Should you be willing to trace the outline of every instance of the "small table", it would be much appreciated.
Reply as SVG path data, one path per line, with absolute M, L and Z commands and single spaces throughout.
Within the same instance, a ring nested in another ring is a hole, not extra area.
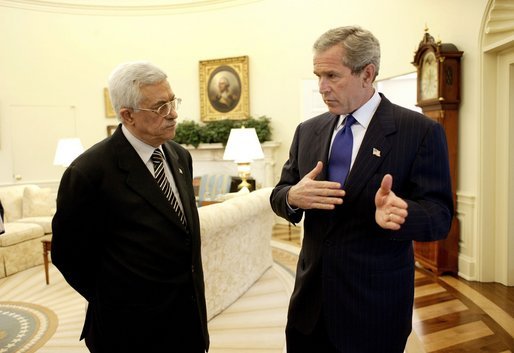
M 214 204 L 221 203 L 221 201 L 209 200 L 204 200 L 206 201 L 201 201 L 199 207 L 200 205 L 200 207 Z
M 48 286 L 49 282 L 49 263 L 48 254 L 51 250 L 51 240 L 42 240 L 43 250 L 43 255 L 44 263 L 45 275 L 46 283 Z

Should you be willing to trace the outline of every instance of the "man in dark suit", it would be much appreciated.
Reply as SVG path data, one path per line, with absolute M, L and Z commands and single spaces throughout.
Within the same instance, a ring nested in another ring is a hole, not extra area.
M 88 304 L 82 336 L 91 352 L 146 352 L 150 353 L 171 352 L 204 353 L 209 347 L 201 256 L 200 229 L 192 182 L 192 161 L 189 152 L 171 140 L 175 135 L 178 105 L 180 101 L 171 89 L 164 72 L 148 62 L 133 62 L 119 65 L 109 77 L 109 90 L 113 106 L 121 123 L 113 135 L 96 144 L 76 159 L 64 173 L 59 187 L 56 214 L 53 220 L 52 260 L 71 286 L 87 300 Z M 158 149 L 164 156 L 164 175 L 160 181 L 171 193 L 165 194 L 154 177 L 162 174 L 162 163 L 154 169 L 153 155 Z
M 314 44 L 314 72 L 319 80 L 319 90 L 329 112 L 301 123 L 296 130 L 288 159 L 283 168 L 281 178 L 269 199 L 276 214 L 296 224 L 304 217 L 304 237 L 297 267 L 295 287 L 290 302 L 286 332 L 288 353 L 309 352 L 402 353 L 411 329 L 414 289 L 414 263 L 412 241 L 430 241 L 444 238 L 448 233 L 453 213 L 453 206 L 446 140 L 442 126 L 420 114 L 393 104 L 374 89 L 373 84 L 379 69 L 380 49 L 378 41 L 369 31 L 356 27 L 343 27 L 327 31 Z M 349 125 L 353 135 L 350 172 L 347 177 L 327 179 L 334 173 L 338 152 L 331 148 L 338 132 L 351 119 L 356 121 Z

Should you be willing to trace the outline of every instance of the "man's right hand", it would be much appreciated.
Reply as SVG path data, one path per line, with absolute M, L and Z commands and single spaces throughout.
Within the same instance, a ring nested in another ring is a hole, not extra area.
M 319 160 L 316 167 L 307 174 L 295 185 L 291 187 L 288 193 L 287 200 L 290 206 L 294 208 L 309 209 L 316 209 L 331 210 L 335 208 L 335 205 L 339 205 L 343 203 L 343 198 L 345 195 L 345 191 L 341 189 L 341 184 L 337 182 L 327 181 L 318 181 L 314 179 L 321 173 L 324 164 Z

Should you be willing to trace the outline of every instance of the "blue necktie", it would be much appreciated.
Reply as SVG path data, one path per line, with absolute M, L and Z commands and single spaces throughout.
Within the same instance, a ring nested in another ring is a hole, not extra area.
M 352 115 L 347 115 L 344 127 L 337 133 L 332 145 L 330 157 L 328 165 L 328 180 L 332 181 L 336 181 L 343 185 L 349 172 L 350 168 L 353 145 L 353 136 L 351 127 L 356 121 Z

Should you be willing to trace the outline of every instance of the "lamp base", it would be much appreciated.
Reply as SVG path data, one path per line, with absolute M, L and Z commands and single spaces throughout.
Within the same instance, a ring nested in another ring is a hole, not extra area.
M 230 192 L 236 192 L 240 191 L 239 185 L 241 184 L 242 180 L 239 176 L 232 176 L 231 184 L 230 188 Z M 251 177 L 250 177 L 246 179 L 246 182 L 250 184 L 251 185 L 247 188 L 250 190 L 256 190 L 256 180 Z
M 238 172 L 240 179 L 241 177 L 241 182 L 238 186 L 238 190 L 240 190 L 245 187 L 249 189 L 251 192 L 251 187 L 252 187 L 250 183 L 248 183 L 247 179 L 250 178 L 250 163 L 248 162 L 239 162 L 238 165 Z
M 247 178 L 241 178 L 242 180 L 240 184 L 239 184 L 237 188 L 239 189 L 237 190 L 241 190 L 243 188 L 248 188 L 246 189 L 251 190 L 252 186 L 246 179 Z

